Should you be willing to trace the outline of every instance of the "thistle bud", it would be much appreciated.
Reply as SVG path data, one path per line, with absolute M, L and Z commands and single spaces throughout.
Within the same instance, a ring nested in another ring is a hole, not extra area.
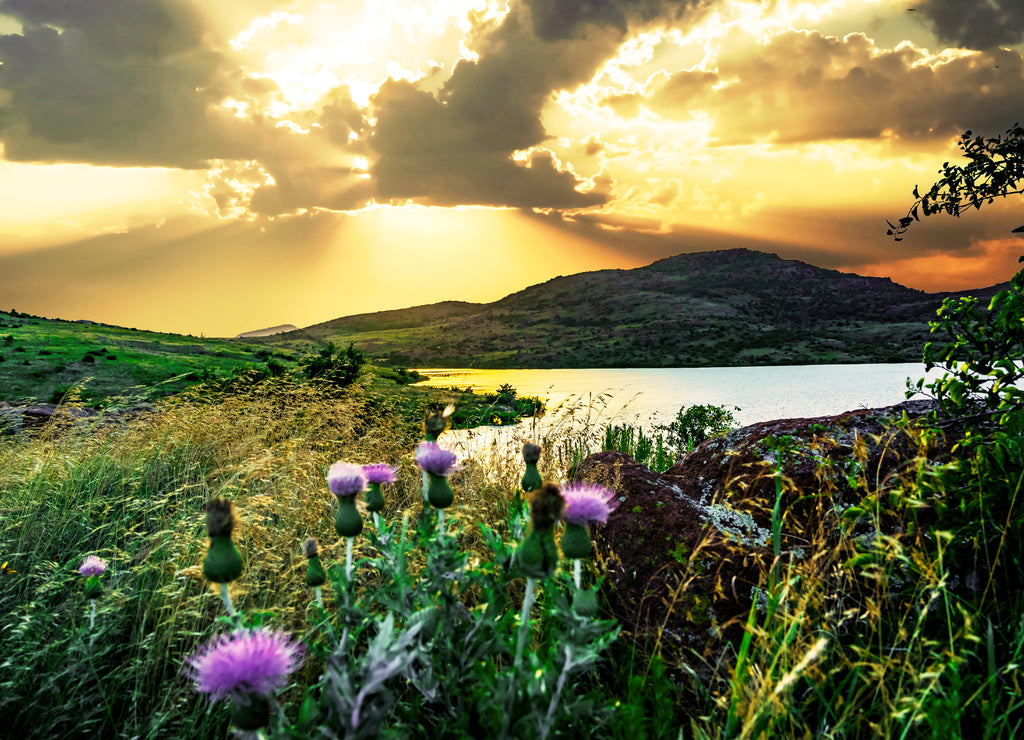
M 354 537 L 359 535 L 363 528 L 363 520 L 356 506 L 356 500 L 355 496 L 346 496 L 338 498 L 339 506 L 335 518 L 335 529 L 338 535 L 342 537 Z
M 326 581 L 326 572 L 319 557 L 318 548 L 318 541 L 314 538 L 309 538 L 304 543 L 303 547 L 304 553 L 308 560 L 306 572 L 306 586 L 315 587 L 323 585 Z
M 522 454 L 526 468 L 521 482 L 521 486 L 524 492 L 530 492 L 538 489 L 542 486 L 543 482 L 537 466 L 541 452 L 541 447 L 533 443 L 526 442 L 523 447 Z
M 570 559 L 589 558 L 592 554 L 592 542 L 586 527 L 570 522 L 566 522 L 565 530 L 561 541 L 562 551 L 565 558 Z
M 233 503 L 222 499 L 212 499 L 207 506 L 206 520 L 208 533 L 211 542 L 203 564 L 204 576 L 213 583 L 228 583 L 238 578 L 241 574 L 243 567 L 241 556 L 231 539 L 234 522 Z
M 598 604 L 596 594 L 596 589 L 577 589 L 574 595 L 573 602 L 573 611 L 578 615 L 582 617 L 592 617 L 598 612 Z
M 428 473 L 428 493 L 427 497 L 430 504 L 435 508 L 442 509 L 449 507 L 453 503 L 454 497 L 454 493 L 450 486 L 446 477 L 444 476 Z
M 381 512 L 385 506 L 385 501 L 381 489 L 381 485 L 387 483 L 393 483 L 395 479 L 395 469 L 383 463 L 362 466 L 363 473 L 367 481 L 368 486 L 364 496 L 364 500 L 367 510 L 374 512 Z
M 453 412 L 455 407 L 450 404 L 441 411 L 427 415 L 425 419 L 425 440 L 431 442 L 435 442 L 447 427 L 449 418 Z
M 559 557 L 553 534 L 553 526 L 561 517 L 564 507 L 564 501 L 558 487 L 552 484 L 546 484 L 536 491 L 531 498 L 532 530 L 520 545 L 516 553 L 516 561 L 521 571 L 529 578 L 544 578 L 553 574 L 557 566 Z

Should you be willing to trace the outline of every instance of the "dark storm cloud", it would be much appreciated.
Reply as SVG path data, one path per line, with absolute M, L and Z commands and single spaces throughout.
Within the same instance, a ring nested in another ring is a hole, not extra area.
M 999 46 L 1012 46 L 1024 41 L 1024 2 L 1020 0 L 924 0 L 916 4 L 916 12 L 930 24 L 937 37 L 942 41 L 973 49 L 987 49 Z
M 359 209 L 367 205 L 373 196 L 373 185 L 358 172 L 349 167 L 328 167 L 305 163 L 299 164 L 279 160 L 265 168 L 275 181 L 273 185 L 261 187 L 255 193 L 249 206 L 253 212 L 269 215 L 275 215 L 305 209 L 318 208 L 339 211 Z
M 0 111 L 0 132 L 7 159 L 25 161 L 73 161 L 119 165 L 161 165 L 194 168 L 210 157 L 251 157 L 253 133 L 227 115 L 215 122 L 209 108 L 230 90 L 223 59 L 201 46 L 202 28 L 182 2 L 171 0 L 1 0 L 0 11 L 22 23 L 23 33 L 0 36 L 0 88 L 7 94 Z
M 1017 51 L 996 49 L 924 64 L 924 53 L 909 45 L 879 52 L 864 35 L 853 34 L 841 39 L 793 30 L 774 37 L 755 58 L 721 59 L 717 73 L 685 71 L 672 76 L 645 103 L 665 116 L 689 117 L 691 110 L 702 109 L 712 112 L 718 120 L 713 134 L 721 144 L 747 143 L 766 139 L 783 143 L 849 138 L 876 138 L 888 131 L 900 138 L 921 140 L 954 137 L 965 129 L 1001 131 L 1020 117 L 1024 88 L 1024 60 Z
M 509 14 L 502 25 L 481 41 L 478 61 L 461 60 L 438 95 L 428 94 L 409 82 L 388 80 L 372 101 L 377 121 L 371 137 L 378 201 L 413 199 L 436 204 L 479 204 L 530 207 L 576 208 L 603 202 L 604 195 L 578 193 L 579 180 L 569 172 L 560 171 L 550 157 L 534 156 L 531 168 L 518 165 L 511 160 L 513 152 L 541 144 L 548 136 L 541 123 L 541 111 L 552 93 L 587 81 L 601 63 L 614 53 L 623 35 L 616 29 L 592 27 L 586 38 L 545 41 L 534 36 L 528 12 L 520 5 Z
M 699 4 L 696 0 L 523 0 L 523 4 L 530 8 L 534 31 L 539 38 L 547 40 L 556 40 L 579 37 L 585 34 L 587 26 L 610 27 L 624 34 L 631 22 L 648 22 L 657 18 L 676 17 L 690 7 Z
M 306 127 L 307 133 L 282 135 L 276 145 L 261 152 L 258 163 L 274 179 L 274 184 L 259 187 L 248 206 L 252 212 L 268 216 L 315 208 L 339 211 L 356 210 L 367 205 L 373 199 L 374 187 L 368 174 L 351 166 L 354 156 L 365 156 L 369 153 L 362 137 L 368 132 L 368 124 L 359 108 L 352 100 L 348 86 L 340 86 L 330 91 L 321 101 L 322 109 L 319 114 L 311 112 L 293 116 L 296 124 Z

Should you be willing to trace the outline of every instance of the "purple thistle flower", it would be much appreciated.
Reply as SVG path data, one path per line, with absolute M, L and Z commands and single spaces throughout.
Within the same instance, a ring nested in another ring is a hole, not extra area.
M 378 463 L 376 464 L 368 464 L 362 466 L 362 471 L 368 483 L 389 484 L 394 482 L 396 469 L 384 463 Z
M 434 442 L 422 442 L 417 447 L 414 454 L 416 462 L 425 472 L 440 476 L 448 476 L 454 469 L 457 459 L 455 453 L 441 448 Z
M 327 480 L 330 491 L 339 498 L 353 496 L 366 489 L 366 479 L 361 466 L 338 461 L 331 465 L 327 475 Z
M 94 555 L 89 555 L 83 562 L 78 570 L 79 573 L 88 577 L 97 576 L 103 573 L 106 569 L 108 563 Z
M 602 524 L 606 522 L 610 513 L 616 509 L 619 503 L 613 491 L 607 487 L 596 484 L 581 482 L 569 484 L 563 487 L 562 493 L 565 501 L 565 508 L 564 517 L 566 521 L 583 526 L 598 523 Z
M 212 702 L 229 697 L 246 705 L 253 695 L 268 697 L 287 683 L 287 677 L 301 665 L 305 650 L 304 646 L 283 632 L 258 628 L 253 630 L 238 629 L 230 634 L 216 637 L 187 658 L 186 675 L 195 682 L 197 691 L 208 694 Z

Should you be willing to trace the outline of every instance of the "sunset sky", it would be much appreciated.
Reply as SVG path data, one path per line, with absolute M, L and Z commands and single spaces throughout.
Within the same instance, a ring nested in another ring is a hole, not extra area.
M 959 219 L 938 215 L 914 226 L 901 244 L 885 237 L 885 221 L 906 214 L 914 185 L 929 186 L 945 160 L 957 160 L 956 138 L 966 129 L 991 136 L 1024 119 L 1024 1 L 1011 0 L 380 0 L 0 0 L 0 309 L 217 337 L 284 323 L 304 326 L 344 315 L 448 300 L 489 301 L 552 277 L 595 269 L 636 267 L 676 253 L 744 246 L 839 270 L 882 276 L 925 291 L 979 287 L 1009 279 L 1024 246 L 1009 230 L 1024 224 L 1024 199 L 999 202 Z

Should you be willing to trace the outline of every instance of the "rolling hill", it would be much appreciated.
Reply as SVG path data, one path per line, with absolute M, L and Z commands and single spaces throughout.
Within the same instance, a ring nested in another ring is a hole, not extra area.
M 984 302 L 1004 285 L 960 293 L 927 293 L 905 287 L 886 279 L 845 273 L 746 249 L 681 254 L 633 270 L 603 270 L 556 278 L 486 304 L 449 301 L 418 307 L 349 316 L 261 339 L 268 344 L 294 347 L 328 341 L 354 344 L 378 361 L 413 367 L 595 367 L 730 366 L 743 365 L 918 361 L 929 334 L 928 325 L 945 296 L 975 294 Z

